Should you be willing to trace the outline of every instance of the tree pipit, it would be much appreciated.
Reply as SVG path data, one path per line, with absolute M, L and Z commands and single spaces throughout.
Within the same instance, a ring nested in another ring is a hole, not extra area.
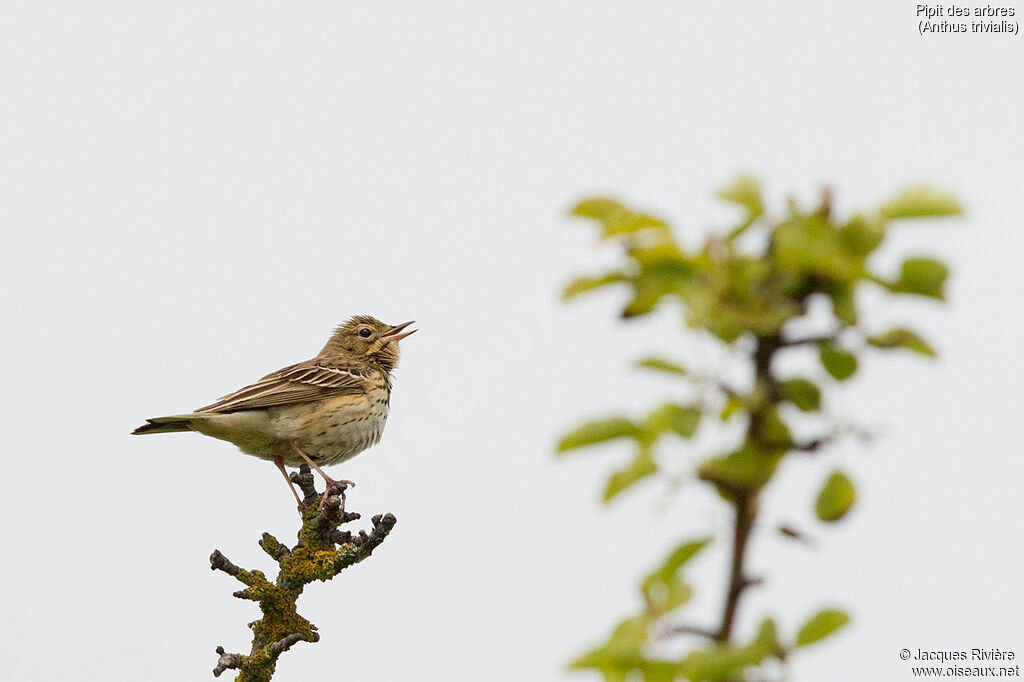
M 301 509 L 302 502 L 284 467 L 305 462 L 322 475 L 329 491 L 333 485 L 355 486 L 351 481 L 333 479 L 320 467 L 341 463 L 379 442 L 388 415 L 392 373 L 399 360 L 399 342 L 417 330 L 404 331 L 412 322 L 391 326 L 369 316 L 355 316 L 337 328 L 325 346 L 315 358 L 283 368 L 192 413 L 152 418 L 131 433 L 142 434 L 193 431 L 233 443 L 244 453 L 274 462 L 283 475 Z

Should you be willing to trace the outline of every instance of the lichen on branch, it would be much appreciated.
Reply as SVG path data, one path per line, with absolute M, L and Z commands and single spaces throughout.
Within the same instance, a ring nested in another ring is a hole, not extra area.
M 291 480 L 299 486 L 304 496 L 302 522 L 296 546 L 290 547 L 264 532 L 259 546 L 278 564 L 278 575 L 271 581 L 262 571 L 241 569 L 216 549 L 210 557 L 211 569 L 225 572 L 243 584 L 244 588 L 233 593 L 235 597 L 256 602 L 262 613 L 262 618 L 249 624 L 254 634 L 249 654 L 227 653 L 222 646 L 216 649 L 219 658 L 213 673 L 218 677 L 226 670 L 237 670 L 236 682 L 268 682 L 273 676 L 279 656 L 300 641 L 315 642 L 320 638 L 316 626 L 297 613 L 296 603 L 306 585 L 315 581 L 329 581 L 346 568 L 367 558 L 385 539 L 397 521 L 391 513 L 373 516 L 371 532 L 360 530 L 357 534 L 339 529 L 341 525 L 360 519 L 360 514 L 344 511 L 345 484 L 330 487 L 322 503 L 309 467 L 304 464 L 297 473 L 291 473 Z

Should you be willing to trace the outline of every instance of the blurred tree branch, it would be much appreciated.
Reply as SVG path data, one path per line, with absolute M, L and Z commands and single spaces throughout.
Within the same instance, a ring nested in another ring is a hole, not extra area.
M 316 626 L 298 614 L 296 603 L 305 586 L 311 582 L 331 580 L 344 569 L 365 559 L 384 541 L 396 523 L 396 518 L 390 514 L 373 516 L 371 532 L 361 531 L 356 535 L 340 530 L 340 526 L 359 519 L 361 515 L 344 510 L 344 484 L 331 487 L 322 505 L 309 466 L 304 464 L 291 478 L 304 494 L 304 506 L 297 544 L 291 548 L 265 532 L 258 544 L 278 565 L 278 576 L 271 582 L 262 571 L 238 568 L 217 549 L 210 557 L 211 569 L 222 571 L 246 586 L 232 594 L 236 597 L 257 602 L 263 616 L 249 625 L 254 633 L 249 654 L 226 653 L 223 647 L 217 647 L 218 661 L 213 671 L 217 677 L 227 670 L 237 670 L 236 682 L 266 682 L 272 679 L 279 656 L 299 641 L 314 642 L 320 640 Z
M 671 625 L 671 616 L 690 599 L 693 589 L 682 577 L 687 563 L 714 539 L 707 537 L 683 542 L 641 583 L 644 610 L 620 623 L 605 643 L 578 658 L 571 667 L 601 671 L 609 682 L 632 678 L 661 682 L 678 679 L 735 681 L 767 659 L 785 660 L 791 651 L 824 638 L 847 623 L 846 613 L 827 608 L 807 619 L 794 638 L 779 637 L 773 618 L 764 618 L 753 638 L 743 643 L 736 635 L 736 619 L 746 590 L 763 581 L 748 574 L 749 545 L 760 511 L 761 491 L 772 482 L 781 459 L 789 453 L 819 453 L 841 436 L 857 430 L 831 422 L 821 413 L 823 380 L 846 381 L 858 371 L 860 353 L 868 348 L 906 350 L 933 357 L 932 347 L 913 331 L 901 327 L 871 335 L 862 328 L 856 292 L 864 285 L 876 286 L 889 293 L 943 300 L 947 266 L 934 259 L 920 256 L 904 259 L 895 278 L 873 272 L 869 256 L 882 244 L 892 221 L 960 214 L 962 210 L 951 196 L 925 188 L 906 189 L 874 212 L 836 217 L 832 190 L 825 190 L 818 205 L 807 212 L 790 199 L 785 215 L 773 218 L 767 210 L 758 180 L 743 175 L 718 195 L 743 209 L 743 219 L 722 238 L 710 235 L 701 251 L 689 251 L 675 239 L 667 222 L 604 197 L 586 199 L 572 213 L 598 223 L 601 240 L 619 242 L 624 248 L 624 260 L 608 273 L 576 278 L 563 292 L 566 300 L 608 286 L 627 287 L 631 295 L 621 314 L 625 320 L 647 315 L 663 304 L 680 306 L 688 327 L 702 330 L 731 348 L 741 338 L 752 342 L 741 346 L 750 370 L 747 386 L 723 379 L 658 356 L 645 357 L 637 365 L 690 385 L 701 397 L 690 402 L 661 404 L 641 420 L 616 415 L 586 422 L 563 436 L 557 451 L 569 452 L 611 441 L 632 441 L 636 447 L 634 458 L 609 478 L 603 499 L 608 502 L 661 471 L 659 442 L 665 437 L 693 438 L 701 424 L 746 419 L 740 443 L 722 443 L 722 452 L 701 462 L 696 477 L 712 486 L 733 510 L 726 592 L 717 626 Z M 814 511 L 819 521 L 831 523 L 844 518 L 856 500 L 854 484 L 842 471 L 832 471 L 815 498 Z M 816 350 L 824 377 L 778 376 L 773 365 L 778 353 L 792 349 Z M 807 318 L 815 298 L 831 304 L 830 332 L 793 336 L 787 323 Z M 694 649 L 681 659 L 659 655 L 657 642 L 672 634 L 700 636 L 713 646 Z M 818 421 L 818 438 L 794 439 L 787 421 L 797 419 Z M 780 536 L 800 540 L 805 536 L 785 526 Z M 757 230 L 762 239 L 746 239 Z

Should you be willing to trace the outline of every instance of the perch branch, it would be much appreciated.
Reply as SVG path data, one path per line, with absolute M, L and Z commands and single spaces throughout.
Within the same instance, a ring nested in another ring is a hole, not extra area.
M 323 504 L 308 465 L 303 465 L 298 472 L 293 472 L 290 478 L 304 494 L 303 524 L 298 533 L 298 543 L 293 547 L 286 546 L 269 533 L 263 533 L 259 545 L 279 566 L 276 578 L 271 582 L 262 571 L 241 569 L 217 549 L 210 555 L 210 566 L 233 577 L 245 586 L 232 594 L 237 598 L 258 602 L 263 617 L 248 626 L 254 631 L 249 654 L 229 653 L 217 646 L 218 661 L 212 672 L 219 677 L 225 670 L 238 670 L 236 682 L 269 682 L 273 676 L 278 658 L 300 641 L 315 642 L 320 638 L 315 626 L 297 613 L 296 603 L 306 584 L 330 580 L 344 569 L 367 558 L 386 538 L 397 522 L 392 514 L 374 515 L 370 532 L 362 530 L 357 535 L 338 529 L 341 525 L 359 519 L 361 515 L 344 510 L 345 484 L 330 486 Z

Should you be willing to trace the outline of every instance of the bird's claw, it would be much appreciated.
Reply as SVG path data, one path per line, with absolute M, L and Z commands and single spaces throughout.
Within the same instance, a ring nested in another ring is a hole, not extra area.
M 344 514 L 346 498 L 345 492 L 347 487 L 353 487 L 356 485 L 352 482 L 347 480 L 328 480 L 325 491 L 322 496 L 320 502 L 321 507 L 325 504 L 332 491 L 336 489 L 340 498 L 340 504 L 339 511 Z

